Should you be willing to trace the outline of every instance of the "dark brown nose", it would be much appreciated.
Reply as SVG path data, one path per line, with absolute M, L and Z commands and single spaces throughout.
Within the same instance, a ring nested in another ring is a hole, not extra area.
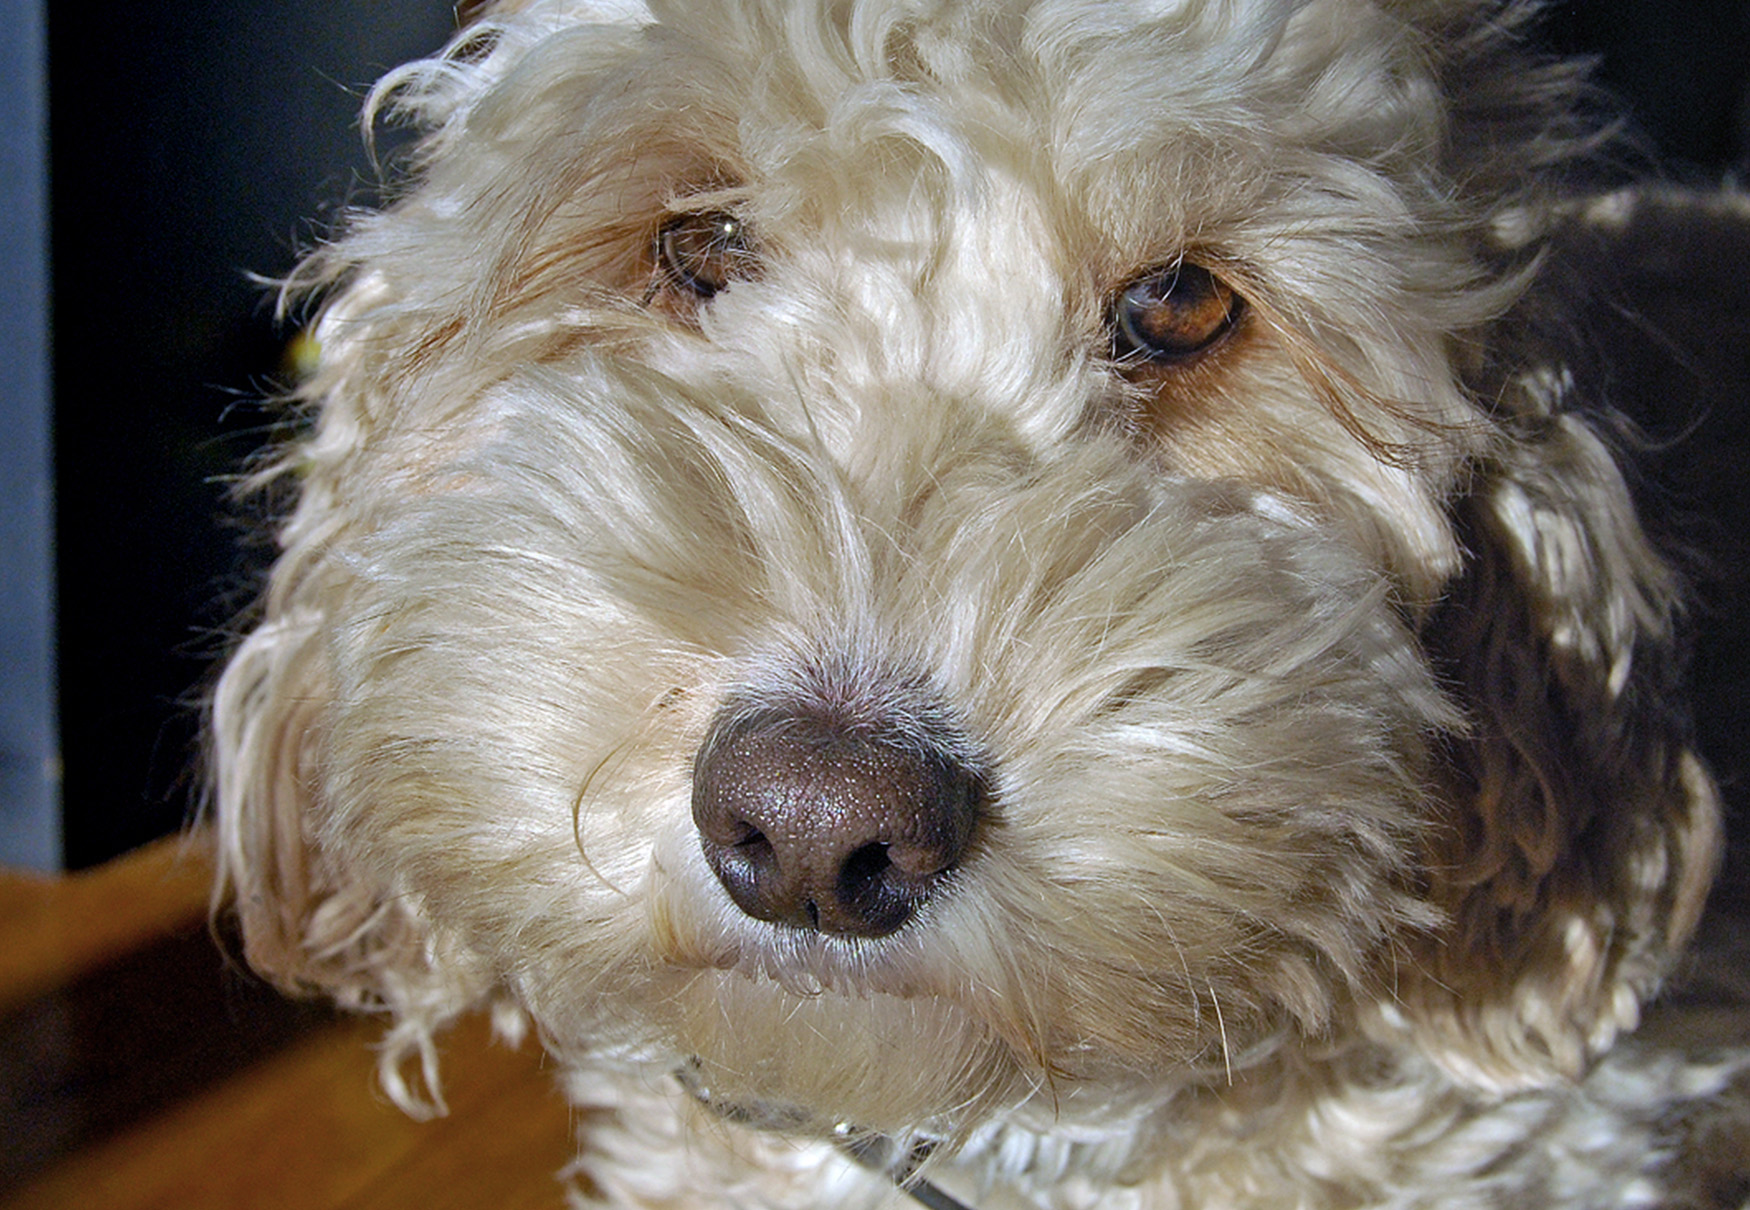
M 973 833 L 981 795 L 979 778 L 953 757 L 862 725 L 842 725 L 810 713 L 756 714 L 722 729 L 703 746 L 695 762 L 692 807 L 707 861 L 738 907 L 757 919 L 841 935 L 880 938 L 902 928 L 963 858 Z

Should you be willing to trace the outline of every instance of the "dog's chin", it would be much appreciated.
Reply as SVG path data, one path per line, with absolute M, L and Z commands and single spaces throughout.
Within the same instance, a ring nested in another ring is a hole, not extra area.
M 791 1132 L 822 1135 L 856 1129 L 899 1135 L 918 1132 L 947 1136 L 1025 1099 L 1031 1089 L 1006 1046 L 988 1026 L 951 1001 L 937 997 L 827 991 L 805 996 L 759 973 L 738 970 L 700 973 L 670 1003 L 670 1025 L 696 1097 L 703 1087 L 717 1111 Z
M 751 919 L 701 885 L 691 894 L 672 894 L 652 912 L 652 943 L 659 966 L 646 1011 L 682 1065 L 683 1083 L 717 1113 L 792 1132 L 821 1135 L 853 1128 L 900 1134 L 919 1130 L 949 1135 L 968 1119 L 1025 1099 L 1035 1082 L 1024 1076 L 1001 1023 L 991 1021 L 950 987 L 930 955 L 938 927 L 928 908 L 892 937 L 853 938 Z
M 1094 1048 L 1038 1046 L 1018 1012 L 1007 1020 L 990 1015 L 991 1004 L 942 996 L 868 990 L 878 979 L 842 982 L 807 995 L 794 989 L 797 974 L 750 963 L 726 970 L 698 971 L 665 986 L 658 1016 L 666 1037 L 662 1062 L 689 1094 L 718 1116 L 782 1134 L 841 1139 L 863 1132 L 956 1146 L 982 1127 L 999 1120 L 1091 1137 L 1125 1129 L 1176 1089 L 1225 1078 L 1200 1057 L 1158 1054 L 1153 1067 Z
M 970 956 L 952 943 L 977 931 L 967 923 L 979 910 L 975 875 L 950 890 L 890 937 L 852 938 L 757 920 L 740 913 L 707 883 L 670 884 L 651 911 L 653 974 L 637 993 L 635 1014 L 651 1032 L 639 1062 L 672 1069 L 692 1095 L 719 1116 L 793 1134 L 835 1138 L 856 1130 L 953 1142 L 995 1117 L 1024 1117 L 1035 1102 L 1055 1121 L 1101 1130 L 1136 1111 L 1125 1090 L 1147 1088 L 1152 1099 L 1171 1081 L 1200 1082 L 1225 1064 L 1219 1045 L 1189 1032 L 1147 1058 L 1053 1036 L 1042 1005 L 980 983 Z

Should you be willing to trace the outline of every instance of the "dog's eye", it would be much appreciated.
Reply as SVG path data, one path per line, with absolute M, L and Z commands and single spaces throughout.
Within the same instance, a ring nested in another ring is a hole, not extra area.
M 736 279 L 750 276 L 754 267 L 754 256 L 746 226 L 740 218 L 728 211 L 707 211 L 676 216 L 665 223 L 658 232 L 656 253 L 662 276 L 675 287 L 690 291 L 701 299 L 709 299 Z
M 1163 270 L 1150 272 L 1127 285 L 1114 300 L 1111 322 L 1115 355 L 1118 359 L 1168 363 L 1184 359 L 1211 347 L 1231 330 L 1244 306 L 1243 299 L 1211 271 L 1186 261 Z

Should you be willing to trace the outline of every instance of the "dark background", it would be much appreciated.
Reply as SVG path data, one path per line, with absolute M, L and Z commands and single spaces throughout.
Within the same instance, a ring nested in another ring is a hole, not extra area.
M 364 89 L 388 67 L 440 47 L 454 25 L 444 0 L 111 0 L 49 5 L 51 187 L 59 641 L 65 861 L 85 867 L 182 824 L 194 784 L 198 699 L 233 619 L 252 597 L 264 551 L 227 499 L 226 480 L 264 440 L 269 417 L 259 404 L 278 371 L 282 341 L 265 288 L 249 276 L 282 274 L 346 201 L 370 198 L 374 177 L 355 122 Z
M 346 201 L 370 198 L 373 178 L 353 122 L 364 88 L 387 67 L 440 46 L 455 22 L 445 0 L 118 0 L 49 5 L 60 690 L 67 864 L 78 869 L 180 826 L 193 798 L 199 697 L 233 621 L 252 596 L 266 552 L 226 497 L 226 479 L 264 442 L 270 417 L 258 403 L 276 377 L 283 341 L 256 275 L 279 275 Z M 1553 48 L 1601 54 L 1601 80 L 1628 99 L 1645 140 L 1680 178 L 1705 181 L 1750 165 L 1750 0 L 1576 0 L 1556 8 L 1546 32 Z

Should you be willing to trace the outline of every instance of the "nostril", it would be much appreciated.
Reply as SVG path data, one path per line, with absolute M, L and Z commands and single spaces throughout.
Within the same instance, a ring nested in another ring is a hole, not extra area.
M 844 877 L 858 880 L 878 876 L 892 864 L 889 858 L 889 844 L 877 842 L 866 845 L 852 853 L 845 863 L 844 870 Z
M 716 855 L 712 863 L 717 876 L 738 902 L 748 897 L 757 895 L 759 886 L 770 884 L 777 875 L 777 860 L 770 841 L 758 829 L 746 828 L 742 838 L 715 847 Z
M 853 899 L 871 884 L 884 879 L 892 867 L 887 844 L 876 842 L 855 850 L 846 860 L 840 873 L 839 884 L 841 896 Z

